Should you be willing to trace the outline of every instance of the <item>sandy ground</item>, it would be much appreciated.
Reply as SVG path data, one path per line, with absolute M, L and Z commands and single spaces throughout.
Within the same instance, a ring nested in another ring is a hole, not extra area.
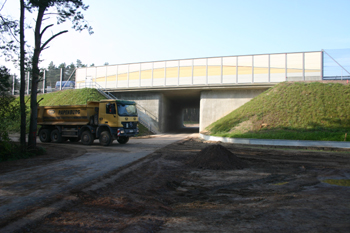
M 203 149 L 212 144 L 196 138 L 190 138 L 169 145 L 156 151 L 145 158 L 123 169 L 102 178 L 104 185 L 73 190 L 69 194 L 78 197 L 75 201 L 43 219 L 25 227 L 19 232 L 350 232 L 350 187 L 325 183 L 326 179 L 350 180 L 350 151 L 318 151 L 274 148 L 252 147 L 228 144 L 221 144 L 247 165 L 244 169 L 214 170 L 195 167 L 189 162 Z

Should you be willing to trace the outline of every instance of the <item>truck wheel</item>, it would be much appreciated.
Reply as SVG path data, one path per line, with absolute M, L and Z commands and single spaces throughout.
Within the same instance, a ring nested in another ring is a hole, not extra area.
M 57 143 L 61 143 L 63 140 L 61 135 L 58 129 L 54 129 L 51 133 L 51 142 Z
M 120 137 L 116 140 L 121 144 L 125 144 L 129 141 L 129 137 Z
M 41 129 L 39 133 L 39 138 L 41 142 L 50 142 L 51 140 L 51 133 L 49 129 Z
M 89 130 L 84 130 L 86 131 L 82 132 L 81 136 L 81 140 L 84 145 L 92 145 L 94 141 L 95 137 L 94 136 Z
M 103 131 L 100 135 L 99 140 L 100 144 L 104 146 L 109 146 L 111 143 L 112 145 L 113 139 L 109 131 Z

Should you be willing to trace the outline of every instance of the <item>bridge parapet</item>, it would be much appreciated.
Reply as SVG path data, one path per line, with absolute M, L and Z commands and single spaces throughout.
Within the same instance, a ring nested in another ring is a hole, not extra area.
M 95 83 L 107 90 L 126 89 L 144 89 L 152 87 L 188 87 L 208 85 L 232 85 L 239 84 L 276 83 L 286 81 L 297 81 L 322 80 L 323 72 L 323 51 L 313 52 L 285 53 L 218 57 L 203 58 L 160 61 L 113 65 L 94 67 L 79 68 L 76 72 L 76 88 L 92 87 Z

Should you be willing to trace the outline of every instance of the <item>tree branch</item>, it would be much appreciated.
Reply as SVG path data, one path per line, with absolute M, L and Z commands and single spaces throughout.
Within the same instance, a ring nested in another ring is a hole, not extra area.
M 49 39 L 41 46 L 40 50 L 43 50 L 49 42 L 55 38 L 56 37 L 64 33 L 68 32 L 68 30 L 64 30 L 66 31 L 62 31 L 54 35 Z
M 55 24 L 51 24 L 47 26 L 46 26 L 42 31 L 40 35 L 42 38 L 42 36 L 44 33 L 48 28 L 53 26 Z
M 8 0 L 5 0 L 0 10 L 1 11 L 4 7 L 7 1 Z
M 46 16 L 47 15 L 59 15 L 59 13 L 45 13 L 44 15 Z
M 8 29 L 13 38 L 19 43 L 19 40 L 17 38 L 13 33 L 11 29 L 12 28 L 6 25 L 6 20 L 1 14 L 0 17 L 4 23 L 5 27 L 8 27 Z

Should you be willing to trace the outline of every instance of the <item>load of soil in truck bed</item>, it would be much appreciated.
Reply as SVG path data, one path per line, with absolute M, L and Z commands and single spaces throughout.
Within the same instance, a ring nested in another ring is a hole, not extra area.
M 105 178 L 120 174 L 117 178 L 98 189 L 88 191 L 88 189 L 76 190 L 72 193 L 80 198 L 76 203 L 48 216 L 42 221 L 30 226 L 23 231 L 38 232 L 350 232 L 350 191 L 349 182 L 350 176 L 349 151 L 318 151 L 256 147 L 205 142 L 197 138 L 189 138 L 160 149 L 141 160 Z

